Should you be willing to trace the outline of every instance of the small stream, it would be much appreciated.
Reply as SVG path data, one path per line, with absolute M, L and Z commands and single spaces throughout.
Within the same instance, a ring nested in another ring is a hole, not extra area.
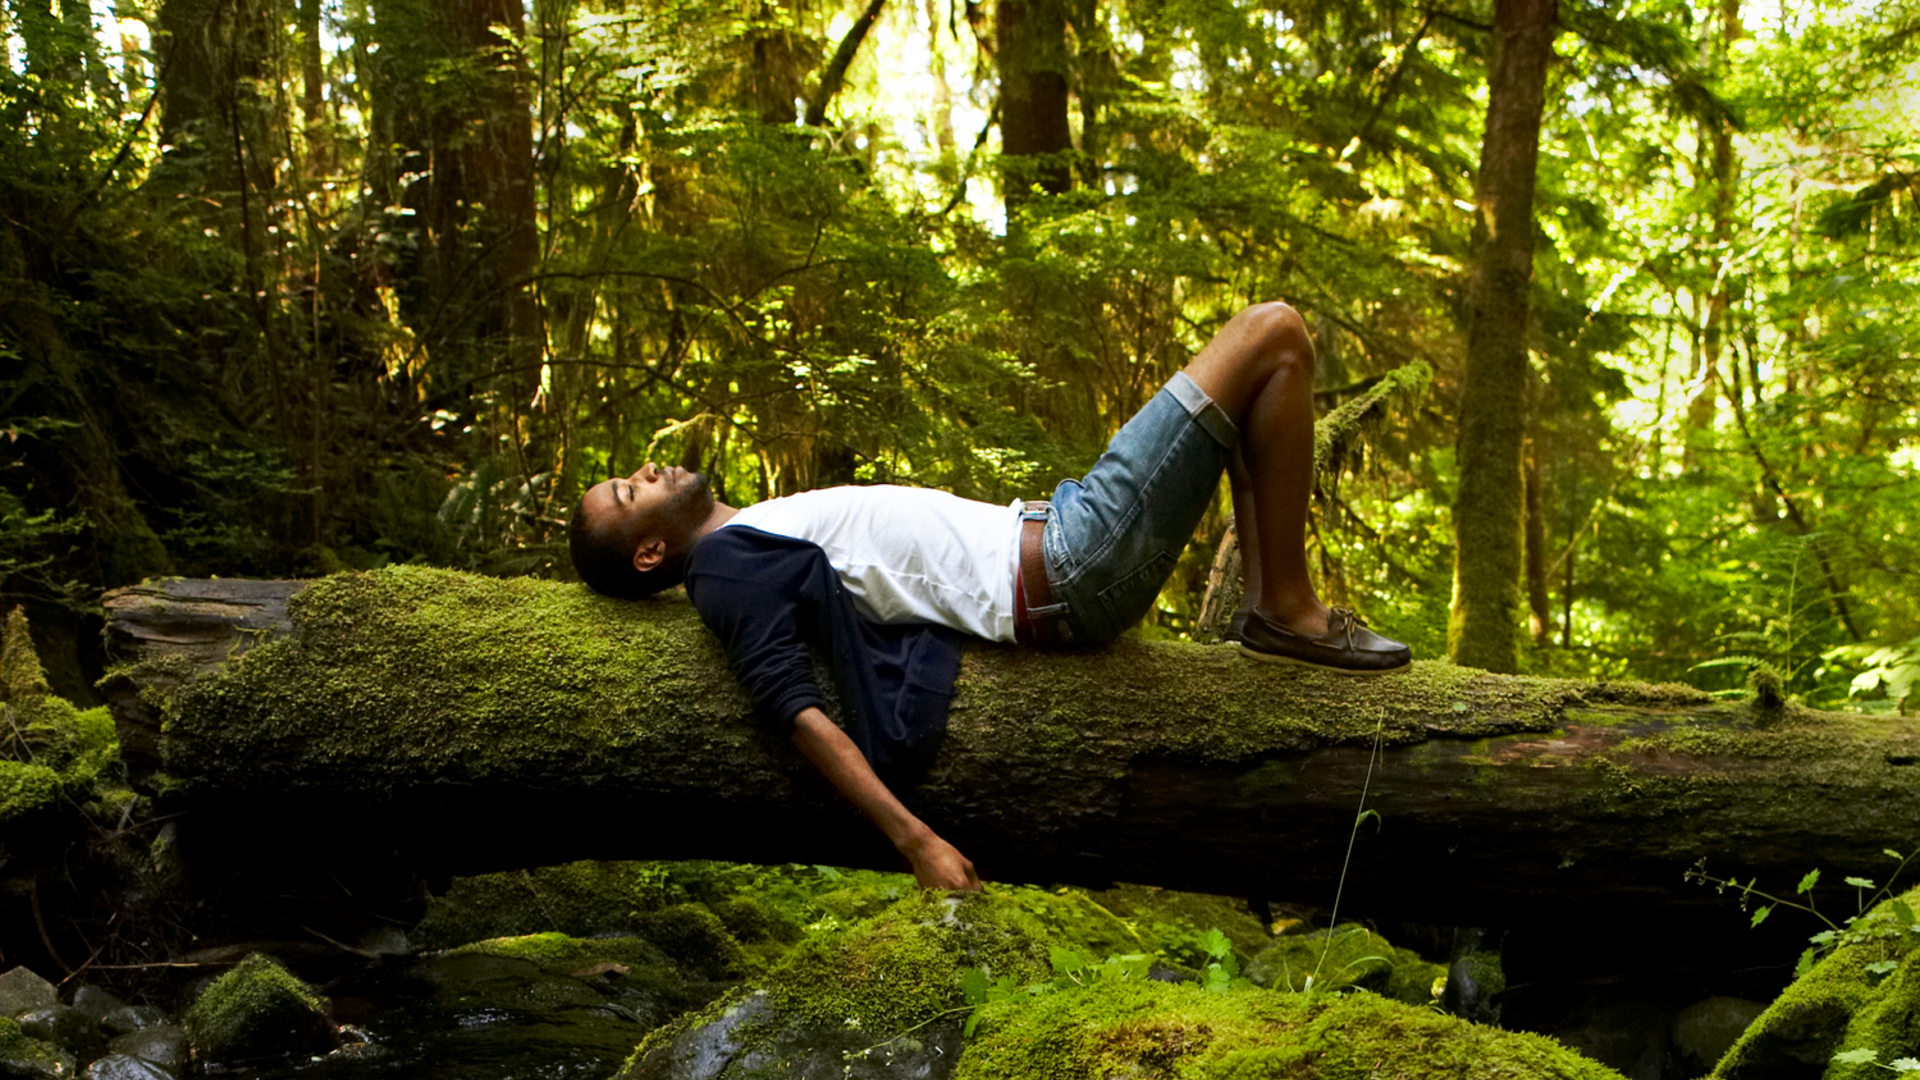
M 208 1073 L 243 1080 L 538 1080 L 597 1080 L 615 1073 L 646 1033 L 667 1018 L 655 994 L 621 985 L 617 977 L 604 974 L 582 978 L 549 974 L 529 960 L 489 956 L 454 954 L 384 962 L 345 976 L 325 988 L 344 1034 L 352 1042 L 327 1057 Z

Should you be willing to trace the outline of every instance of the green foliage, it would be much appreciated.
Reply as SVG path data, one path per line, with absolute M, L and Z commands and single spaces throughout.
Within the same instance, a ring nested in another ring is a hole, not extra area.
M 1450 600 L 1465 266 L 1489 41 L 1472 22 L 1401 5 L 1112 1 L 1071 19 L 1072 190 L 1007 205 L 999 183 L 990 21 L 941 20 L 912 5 L 887 5 L 818 128 L 794 123 L 855 5 L 545 2 L 524 26 L 473 31 L 457 0 L 374 0 L 307 25 L 243 3 L 218 33 L 194 34 L 196 0 L 113 6 L 8 4 L 0 94 L 0 426 L 13 452 L 0 467 L 0 599 L 85 608 L 96 590 L 156 573 L 311 574 L 418 561 L 497 574 L 565 575 L 560 529 L 585 485 L 653 458 L 704 469 L 733 504 L 837 482 L 926 483 L 995 502 L 1039 495 L 1084 469 L 1117 427 L 1243 303 L 1286 298 L 1314 329 L 1322 416 L 1374 411 L 1364 440 L 1330 440 L 1308 550 L 1322 593 L 1438 656 Z M 1639 0 L 1564 10 L 1539 172 L 1528 422 L 1540 604 L 1528 667 L 1547 674 L 1675 679 L 1734 694 L 1759 663 L 1779 673 L 1783 699 L 1899 709 L 1920 612 L 1907 570 L 1920 556 L 1916 461 L 1914 106 L 1903 92 L 1920 38 L 1900 11 L 1813 4 L 1751 18 L 1739 43 L 1674 0 Z M 1188 633 L 1208 570 L 1202 550 L 1177 568 L 1151 632 Z M 1201 524 L 1200 548 L 1222 535 L 1225 505 Z

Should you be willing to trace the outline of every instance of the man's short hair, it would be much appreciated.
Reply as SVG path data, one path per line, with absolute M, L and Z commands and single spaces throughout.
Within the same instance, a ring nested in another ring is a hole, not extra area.
M 597 592 L 616 599 L 641 599 L 683 583 L 688 558 L 684 551 L 671 554 L 652 570 L 641 571 L 632 564 L 636 543 L 617 535 L 617 530 L 596 528 L 584 513 L 584 497 L 576 506 L 569 523 L 569 546 L 572 562 L 581 579 Z

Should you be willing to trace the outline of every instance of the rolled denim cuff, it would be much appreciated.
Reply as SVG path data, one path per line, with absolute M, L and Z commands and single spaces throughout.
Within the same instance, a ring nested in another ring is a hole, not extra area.
M 1238 428 L 1213 399 L 1211 399 L 1184 371 L 1175 373 L 1164 386 L 1196 422 L 1224 447 L 1230 450 L 1237 445 L 1239 434 Z

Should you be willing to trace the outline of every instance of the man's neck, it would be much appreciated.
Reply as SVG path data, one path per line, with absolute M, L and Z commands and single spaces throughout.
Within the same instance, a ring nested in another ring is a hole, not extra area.
M 739 511 L 735 508 L 716 500 L 709 516 L 693 532 L 693 542 L 697 544 L 699 540 L 730 521 Z

